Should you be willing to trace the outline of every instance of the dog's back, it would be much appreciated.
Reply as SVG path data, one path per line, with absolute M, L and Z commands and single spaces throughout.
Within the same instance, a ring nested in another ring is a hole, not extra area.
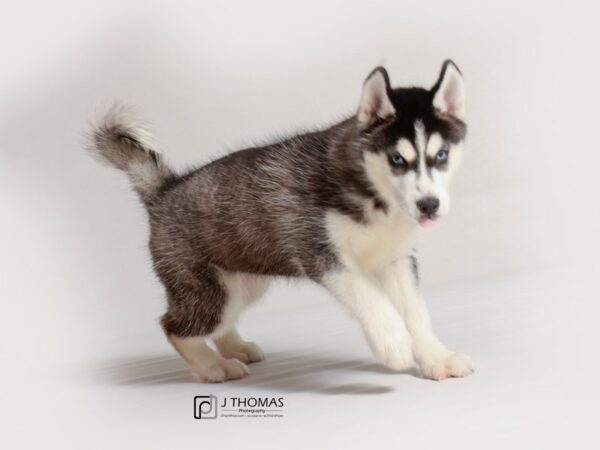
M 178 178 L 168 181 L 147 205 L 152 231 L 150 245 L 158 273 L 163 276 L 165 266 L 169 275 L 183 260 L 203 264 L 212 264 L 228 271 L 250 272 L 263 275 L 306 276 L 317 278 L 334 263 L 334 256 L 327 239 L 325 216 L 327 210 L 341 206 L 341 199 L 345 194 L 346 186 L 334 183 L 334 169 L 329 162 L 335 149 L 337 136 L 345 132 L 347 127 L 338 126 L 331 129 L 296 137 L 270 145 L 237 151 Z

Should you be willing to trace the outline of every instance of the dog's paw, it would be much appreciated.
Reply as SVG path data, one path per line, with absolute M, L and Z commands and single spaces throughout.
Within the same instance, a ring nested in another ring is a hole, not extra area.
M 222 347 L 220 350 L 223 357 L 228 358 L 235 358 L 242 362 L 247 364 L 256 362 L 261 361 L 265 359 L 264 353 L 260 347 L 256 344 L 252 342 L 245 342 L 239 346 L 231 347 Z
M 246 364 L 235 358 L 228 359 L 222 359 L 216 364 L 208 368 L 201 373 L 197 373 L 199 380 L 203 382 L 218 383 L 243 378 L 249 374 L 249 370 Z
M 474 373 L 473 365 L 469 357 L 460 353 L 447 352 L 431 358 L 428 358 L 426 362 L 419 362 L 418 367 L 420 372 L 423 377 L 438 381 L 452 377 L 464 377 Z
M 248 363 L 252 363 L 261 361 L 265 359 L 264 353 L 258 345 L 253 342 L 248 342 L 242 347 L 242 352 L 246 355 L 248 359 Z
M 261 361 L 265 359 L 264 353 L 260 347 L 256 344 L 252 342 L 246 342 L 241 346 L 233 351 L 232 356 L 247 364 Z

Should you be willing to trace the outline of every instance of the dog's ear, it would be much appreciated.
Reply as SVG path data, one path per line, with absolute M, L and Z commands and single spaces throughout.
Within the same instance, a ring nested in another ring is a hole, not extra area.
M 464 122 L 466 113 L 465 104 L 465 92 L 463 78 L 461 72 L 452 60 L 446 60 L 443 65 L 438 80 L 432 89 L 433 97 L 433 106 L 440 112 L 454 117 Z
M 359 107 L 357 115 L 359 125 L 361 129 L 367 129 L 379 122 L 386 121 L 395 116 L 396 112 L 390 98 L 391 89 L 388 75 L 386 71 L 383 67 L 377 67 L 369 74 L 364 83 Z

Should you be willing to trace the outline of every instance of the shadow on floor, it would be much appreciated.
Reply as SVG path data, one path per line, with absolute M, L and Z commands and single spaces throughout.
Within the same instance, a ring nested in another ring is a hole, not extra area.
M 357 383 L 338 385 L 330 383 L 337 372 L 366 372 L 383 375 L 416 375 L 411 371 L 400 374 L 391 371 L 371 360 L 363 359 L 345 359 L 322 352 L 274 352 L 267 354 L 267 360 L 250 365 L 250 375 L 244 379 L 227 382 L 233 388 L 249 387 L 247 388 L 287 392 L 310 392 L 330 395 L 351 394 L 382 394 L 394 391 L 392 387 L 366 383 Z M 184 361 L 177 355 L 107 360 L 86 368 L 83 378 L 88 382 L 121 385 L 154 385 L 163 384 L 198 383 Z

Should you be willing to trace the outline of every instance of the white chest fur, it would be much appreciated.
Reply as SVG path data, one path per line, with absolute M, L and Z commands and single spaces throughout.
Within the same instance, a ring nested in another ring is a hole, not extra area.
M 387 265 L 398 258 L 409 255 L 416 242 L 418 228 L 410 219 L 394 214 L 385 214 L 381 212 L 374 214 L 368 224 L 357 223 L 349 217 L 335 212 L 329 212 L 327 216 L 327 225 L 330 238 L 337 250 L 343 264 L 348 267 L 370 272 L 375 271 Z

